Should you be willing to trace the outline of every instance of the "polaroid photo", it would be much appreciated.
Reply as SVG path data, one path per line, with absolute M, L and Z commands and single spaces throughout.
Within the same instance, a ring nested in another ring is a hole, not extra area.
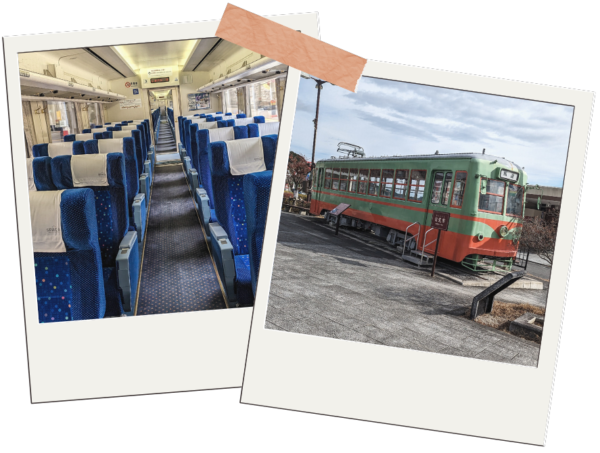
M 356 94 L 348 92 L 310 75 L 302 73 L 288 163 L 280 158 L 276 166 L 241 399 L 243 403 L 535 444 L 544 444 L 593 99 L 591 92 L 566 89 L 369 61 Z
M 235 387 L 241 385 L 273 166 L 277 153 L 287 158 L 290 143 L 278 144 L 278 134 L 292 127 L 292 118 L 282 119 L 283 102 L 294 104 L 298 86 L 285 83 L 295 69 L 215 36 L 219 20 L 154 26 L 5 37 L 4 42 L 15 192 L 32 403 Z M 275 21 L 318 39 L 316 13 L 269 17 Z

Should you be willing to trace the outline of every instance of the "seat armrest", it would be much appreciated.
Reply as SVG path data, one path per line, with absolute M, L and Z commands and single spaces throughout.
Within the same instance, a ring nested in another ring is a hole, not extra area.
M 210 209 L 209 198 L 205 189 L 199 188 L 195 190 L 196 196 L 196 200 L 202 223 L 205 231 L 208 236 L 210 236 L 209 226 L 210 220 Z
M 153 177 L 153 169 L 152 164 L 150 159 L 147 159 L 144 163 L 144 172 L 148 174 L 150 178 L 150 182 L 152 183 Z
M 209 225 L 211 250 L 221 281 L 226 293 L 227 300 L 229 305 L 237 301 L 237 296 L 235 293 L 235 265 L 234 261 L 233 248 L 223 228 L 214 222 Z
M 140 177 L 139 181 L 140 193 L 143 193 L 145 196 L 145 204 L 147 209 L 149 208 L 150 190 L 150 179 L 148 174 L 147 173 L 143 173 Z
M 196 169 L 192 168 L 191 167 L 189 177 L 190 175 L 190 181 L 191 189 L 192 193 L 195 193 L 196 189 L 200 188 L 199 187 L 198 180 L 198 174 Z
M 143 242 L 145 231 L 147 215 L 147 209 L 145 199 L 145 195 L 141 193 L 135 196 L 133 204 L 133 209 L 134 221 L 137 228 L 138 240 L 140 244 Z
M 119 245 L 119 249 L 116 260 L 116 264 L 118 280 L 118 285 L 122 292 L 123 296 L 123 309 L 127 315 L 134 315 L 135 303 L 137 296 L 139 272 L 139 266 L 140 260 L 138 248 L 137 231 L 129 231 L 125 236 Z

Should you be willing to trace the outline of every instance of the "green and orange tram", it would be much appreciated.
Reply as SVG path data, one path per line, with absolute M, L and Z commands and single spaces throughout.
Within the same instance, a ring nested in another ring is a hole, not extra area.
M 334 158 L 322 160 L 316 164 L 310 213 L 316 215 L 325 215 L 327 220 L 332 220 L 329 211 L 342 202 L 351 205 L 340 218 L 341 225 L 375 232 L 403 251 L 423 262 L 423 256 L 429 258 L 435 249 L 437 234 L 430 226 L 433 210 L 451 214 L 447 231 L 441 231 L 438 256 L 459 263 L 474 270 L 483 270 L 477 265 L 483 257 L 491 257 L 510 267 L 516 255 L 518 240 L 522 227 L 527 176 L 523 168 L 504 158 L 485 154 L 485 150 L 480 154 L 472 153 L 393 156 L 370 158 Z

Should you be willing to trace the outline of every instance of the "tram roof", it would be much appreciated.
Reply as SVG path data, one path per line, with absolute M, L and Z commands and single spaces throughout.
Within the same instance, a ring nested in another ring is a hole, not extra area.
M 405 160 L 420 160 L 443 159 L 475 159 L 492 161 L 497 160 L 499 164 L 506 165 L 517 168 L 521 171 L 521 167 L 508 159 L 488 154 L 476 153 L 449 153 L 445 154 L 432 154 L 388 156 L 371 157 L 353 158 L 339 158 L 321 159 L 316 163 L 325 162 L 329 163 L 332 162 L 338 163 L 343 162 L 359 162 Z

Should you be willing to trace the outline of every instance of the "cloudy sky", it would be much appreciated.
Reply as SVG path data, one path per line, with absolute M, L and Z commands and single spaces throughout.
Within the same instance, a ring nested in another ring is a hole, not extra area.
M 358 85 L 358 94 L 325 83 L 321 95 L 318 133 L 316 148 L 316 161 L 335 155 L 339 141 L 363 146 L 368 157 L 391 155 L 431 154 L 437 150 L 441 153 L 474 152 L 479 154 L 484 147 L 487 154 L 506 158 L 525 168 L 530 183 L 562 187 L 573 111 L 571 107 L 497 96 L 363 77 Z M 312 152 L 313 128 L 317 92 L 314 81 L 301 78 L 291 149 L 310 160 Z

